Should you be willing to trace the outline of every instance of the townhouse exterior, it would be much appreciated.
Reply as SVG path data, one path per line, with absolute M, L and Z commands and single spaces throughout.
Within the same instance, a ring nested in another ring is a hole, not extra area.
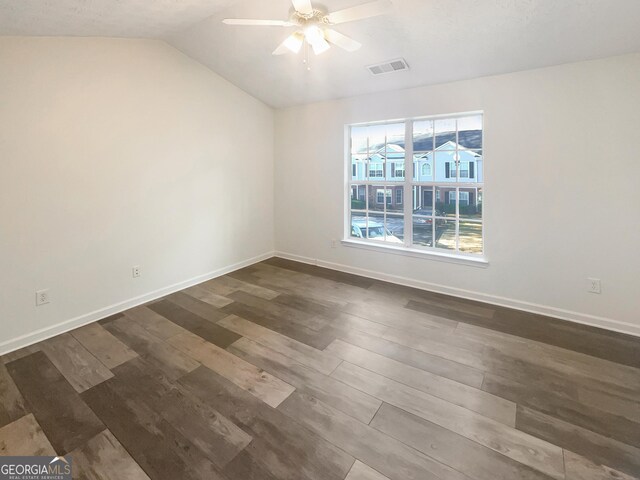
M 469 184 L 483 183 L 483 159 L 480 151 L 465 148 L 452 141 L 447 141 L 433 151 L 415 153 L 413 161 L 415 186 L 413 190 L 412 207 L 414 211 L 419 210 L 432 209 L 435 201 L 436 215 L 455 213 L 456 187 L 449 186 L 418 185 L 422 183 L 431 183 L 438 182 L 462 184 L 458 193 L 460 209 L 473 211 L 481 207 L 482 199 L 482 190 Z M 369 188 L 365 185 L 352 185 L 351 199 L 353 208 L 366 208 L 367 202 L 369 211 L 380 211 L 385 209 L 385 202 L 387 211 L 402 211 L 405 201 L 403 183 L 405 176 L 405 150 L 401 145 L 389 144 L 370 155 L 355 155 L 352 164 L 351 177 L 354 182 L 361 181 L 369 183 Z M 374 184 L 378 180 L 385 183 L 378 186 Z

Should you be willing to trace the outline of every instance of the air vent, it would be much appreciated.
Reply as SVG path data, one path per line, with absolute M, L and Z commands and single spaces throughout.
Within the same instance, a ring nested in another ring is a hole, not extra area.
M 396 59 L 384 63 L 367 66 L 367 69 L 374 75 L 379 75 L 383 74 L 392 73 L 409 69 L 407 62 L 403 59 Z

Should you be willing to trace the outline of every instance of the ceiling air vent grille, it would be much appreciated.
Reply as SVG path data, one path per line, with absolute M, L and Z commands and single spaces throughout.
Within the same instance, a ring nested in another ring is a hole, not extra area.
M 392 73 L 409 69 L 407 62 L 403 59 L 397 59 L 386 62 L 378 64 L 367 66 L 367 69 L 374 75 L 379 75 L 383 74 Z

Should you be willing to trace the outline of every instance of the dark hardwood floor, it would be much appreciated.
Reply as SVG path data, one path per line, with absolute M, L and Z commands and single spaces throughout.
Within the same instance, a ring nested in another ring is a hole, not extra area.
M 543 479 L 574 480 L 634 479 L 640 477 L 640 339 L 541 316 L 409 288 L 277 258 L 273 258 L 4 356 L 0 360 L 0 455 L 72 455 L 76 478 L 96 479 L 357 480 L 492 480 Z

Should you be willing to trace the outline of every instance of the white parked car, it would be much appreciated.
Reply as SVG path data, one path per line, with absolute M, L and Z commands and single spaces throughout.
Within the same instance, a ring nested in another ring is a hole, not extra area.
M 393 243 L 403 244 L 404 242 L 394 235 L 381 224 L 370 220 L 367 225 L 366 219 L 360 220 L 352 219 L 351 234 L 352 237 L 375 240 Z M 386 232 L 386 238 L 384 237 Z

